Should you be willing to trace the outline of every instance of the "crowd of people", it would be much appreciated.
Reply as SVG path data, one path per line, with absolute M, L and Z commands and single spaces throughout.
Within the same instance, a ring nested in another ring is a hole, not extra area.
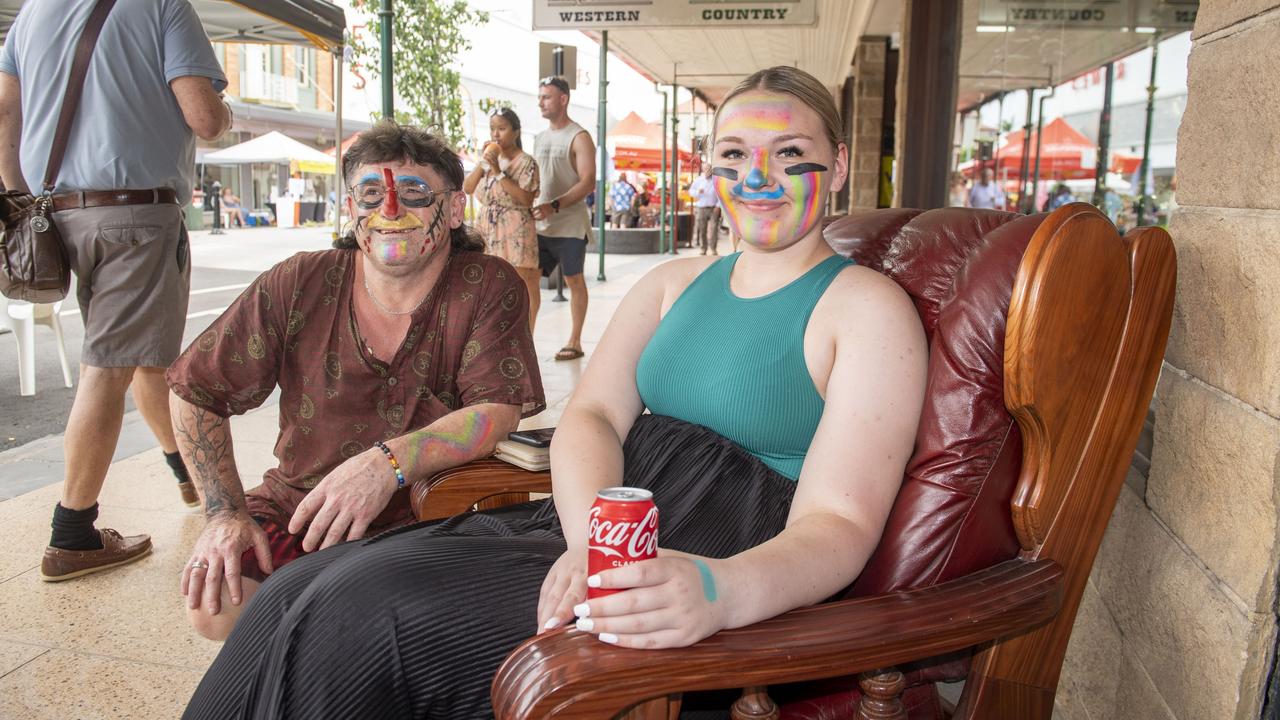
M 992 168 L 982 167 L 975 182 L 970 183 L 962 172 L 952 174 L 948 202 L 950 206 L 1016 211 L 1023 207 L 1016 193 L 1006 193 L 1002 183 L 995 180 Z M 1125 196 L 1109 185 L 1103 185 L 1097 202 L 1100 210 L 1122 231 L 1137 225 L 1137 209 L 1143 198 Z M 1032 211 L 1049 212 L 1070 203 L 1079 201 L 1093 202 L 1092 180 L 1086 197 L 1061 180 L 1049 180 L 1038 184 L 1039 188 L 1031 206 Z M 1172 185 L 1169 190 L 1155 197 L 1146 198 L 1144 223 L 1161 224 L 1168 216 L 1173 201 Z
M 539 106 L 547 125 L 526 154 L 516 114 L 497 111 L 477 168 L 465 173 L 457 150 L 426 130 L 385 120 L 361 135 L 341 157 L 350 227 L 331 249 L 300 253 L 263 272 L 189 347 L 181 348 L 192 266 L 180 206 L 190 200 L 195 137 L 215 139 L 232 125 L 224 75 L 190 4 L 137 0 L 114 8 L 99 38 L 97 88 L 87 88 L 65 162 L 52 191 L 54 218 L 71 258 L 85 331 L 80 383 L 65 435 L 66 478 L 40 571 L 44 581 L 62 581 L 134 562 L 151 551 L 150 537 L 96 528 L 97 498 L 114 450 L 129 388 L 162 447 L 186 503 L 202 506 L 206 519 L 179 580 L 190 623 L 202 636 L 227 641 L 188 704 L 185 718 L 488 717 L 490 679 L 504 656 L 529 635 L 575 627 L 606 643 L 635 648 L 679 647 L 831 596 L 856 578 L 878 541 L 911 452 L 923 398 L 928 347 L 908 294 L 886 277 L 835 254 L 822 237 L 822 198 L 848 178 L 849 157 L 837 108 L 822 82 L 793 66 L 761 69 L 730 90 L 717 110 L 706 168 L 691 185 L 702 255 L 664 262 L 636 283 L 618 307 L 559 422 L 551 448 L 554 497 L 511 511 L 466 513 L 442 522 L 414 523 L 407 496 L 413 482 L 492 453 L 497 442 L 546 405 L 532 335 L 538 276 L 561 266 L 572 297 L 572 330 L 556 360 L 580 359 L 588 297 L 583 272 L 596 148 L 587 132 L 568 117 L 569 86 L 558 76 L 540 81 Z M 0 54 L 0 173 L 8 188 L 40 187 L 61 97 L 60 78 L 95 0 L 34 0 L 23 7 Z M 587 511 L 600 489 L 619 484 L 650 489 L 664 519 L 658 558 L 587 576 Z M 254 487 L 239 477 L 230 421 L 279 392 L 277 462 Z M 717 255 L 718 208 L 722 208 L 740 252 Z M 483 205 L 472 230 L 465 222 L 469 193 Z M 610 200 L 624 217 L 636 207 L 635 196 Z M 588 601 L 588 586 L 622 591 Z

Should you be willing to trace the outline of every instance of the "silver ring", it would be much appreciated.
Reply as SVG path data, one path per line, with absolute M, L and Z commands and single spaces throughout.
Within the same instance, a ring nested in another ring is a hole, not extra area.
M 209 567 L 208 563 L 202 560 L 193 560 L 189 566 L 193 569 L 206 569 Z

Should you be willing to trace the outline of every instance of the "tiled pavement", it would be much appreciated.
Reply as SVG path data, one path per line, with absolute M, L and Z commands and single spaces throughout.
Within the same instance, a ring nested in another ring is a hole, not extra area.
M 182 505 L 173 478 L 140 418 L 131 412 L 101 498 L 100 526 L 152 534 L 155 549 L 147 559 L 118 569 L 62 583 L 41 583 L 37 568 L 48 537 L 51 509 L 60 494 L 61 482 L 48 483 L 61 472 L 61 437 L 45 438 L 0 455 L 0 493 L 0 511 L 0 719 L 177 718 L 219 646 L 196 635 L 186 623 L 177 581 L 191 545 L 203 526 L 203 517 Z M 568 303 L 550 303 L 552 293 L 545 290 L 535 340 L 549 407 L 545 413 L 525 421 L 525 428 L 554 425 L 619 300 L 642 274 L 665 259 L 656 255 L 609 256 L 607 260 L 608 283 L 594 283 L 595 258 L 591 257 L 587 274 L 591 301 L 584 336 L 586 359 L 557 363 L 551 358 L 567 336 L 570 322 Z M 273 461 L 271 450 L 276 433 L 276 406 L 272 404 L 232 421 L 235 451 L 242 478 L 258 478 Z

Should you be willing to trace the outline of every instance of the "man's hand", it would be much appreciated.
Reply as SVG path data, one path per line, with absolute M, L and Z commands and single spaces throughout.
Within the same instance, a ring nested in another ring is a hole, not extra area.
M 238 606 L 241 602 L 241 557 L 245 550 L 252 546 L 259 566 L 266 575 L 273 572 L 268 536 L 246 512 L 226 512 L 211 517 L 195 544 L 190 561 L 184 569 L 181 578 L 181 592 L 187 599 L 188 608 L 204 607 L 211 616 L 220 613 L 221 586 L 225 577 L 231 602 Z
M 574 617 L 573 607 L 586 599 L 586 548 L 567 551 L 554 563 L 543 582 L 540 593 L 537 615 L 538 624 L 537 633 L 541 633 L 567 623 Z
M 287 531 L 296 535 L 310 522 L 310 527 L 303 541 L 303 548 L 307 553 L 346 541 L 362 538 L 369 525 L 386 506 L 396 488 L 396 476 L 386 457 L 375 447 L 347 460 L 332 471 L 307 495 L 294 512 Z
M 546 203 L 534 206 L 531 210 L 533 217 L 537 220 L 545 220 L 556 212 L 550 203 Z

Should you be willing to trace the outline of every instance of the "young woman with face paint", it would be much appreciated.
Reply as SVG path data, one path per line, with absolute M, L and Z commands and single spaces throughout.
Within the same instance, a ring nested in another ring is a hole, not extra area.
M 683 646 L 723 629 L 745 625 L 832 596 L 855 579 L 879 538 L 909 457 L 922 402 L 927 350 L 919 319 L 908 296 L 890 279 L 836 256 L 822 238 L 821 223 L 828 194 L 847 180 L 848 157 L 832 96 L 817 80 L 796 68 L 778 67 L 755 73 L 729 93 L 717 112 L 711 160 L 717 195 L 742 251 L 722 258 L 699 257 L 665 263 L 640 281 L 622 302 L 560 422 L 551 451 L 555 493 L 568 548 L 544 581 L 538 616 L 545 629 L 572 622 L 606 642 L 641 648 Z M 588 509 L 598 488 L 636 480 L 654 487 L 660 513 L 659 558 L 585 578 Z M 632 469 L 643 457 L 668 455 L 671 444 L 685 444 L 684 459 L 670 461 L 658 482 Z M 755 534 L 724 546 L 700 541 L 743 523 Z M 586 584 L 626 591 L 584 602 Z M 710 464 L 696 458 L 736 455 L 748 455 L 747 464 Z M 717 433 L 712 442 L 696 439 L 706 428 Z M 684 527 L 696 513 L 703 528 Z M 696 512 L 684 496 L 699 496 Z M 668 534 L 672 516 L 681 528 Z
M 878 541 L 910 456 L 923 397 L 927 347 L 910 298 L 892 280 L 835 256 L 820 234 L 825 193 L 844 182 L 848 164 L 832 99 L 817 80 L 792 67 L 757 72 L 732 91 L 720 108 L 713 156 L 722 200 L 743 241 L 742 252 L 720 258 L 698 257 L 666 262 L 638 281 L 618 308 L 562 417 L 551 447 L 554 502 L 543 501 L 530 515 L 479 512 L 330 550 L 286 567 L 274 593 L 261 592 L 251 613 L 276 639 L 255 645 L 233 635 L 201 687 L 186 717 L 418 717 L 459 719 L 492 717 L 488 685 L 501 660 L 529 634 L 576 628 L 606 642 L 634 648 L 678 647 L 833 596 L 856 578 Z M 650 489 L 660 512 L 657 558 L 587 576 L 588 511 L 599 489 L 620 485 Z M 588 585 L 622 591 L 586 601 Z M 359 617 L 358 630 L 337 631 L 348 617 Z

